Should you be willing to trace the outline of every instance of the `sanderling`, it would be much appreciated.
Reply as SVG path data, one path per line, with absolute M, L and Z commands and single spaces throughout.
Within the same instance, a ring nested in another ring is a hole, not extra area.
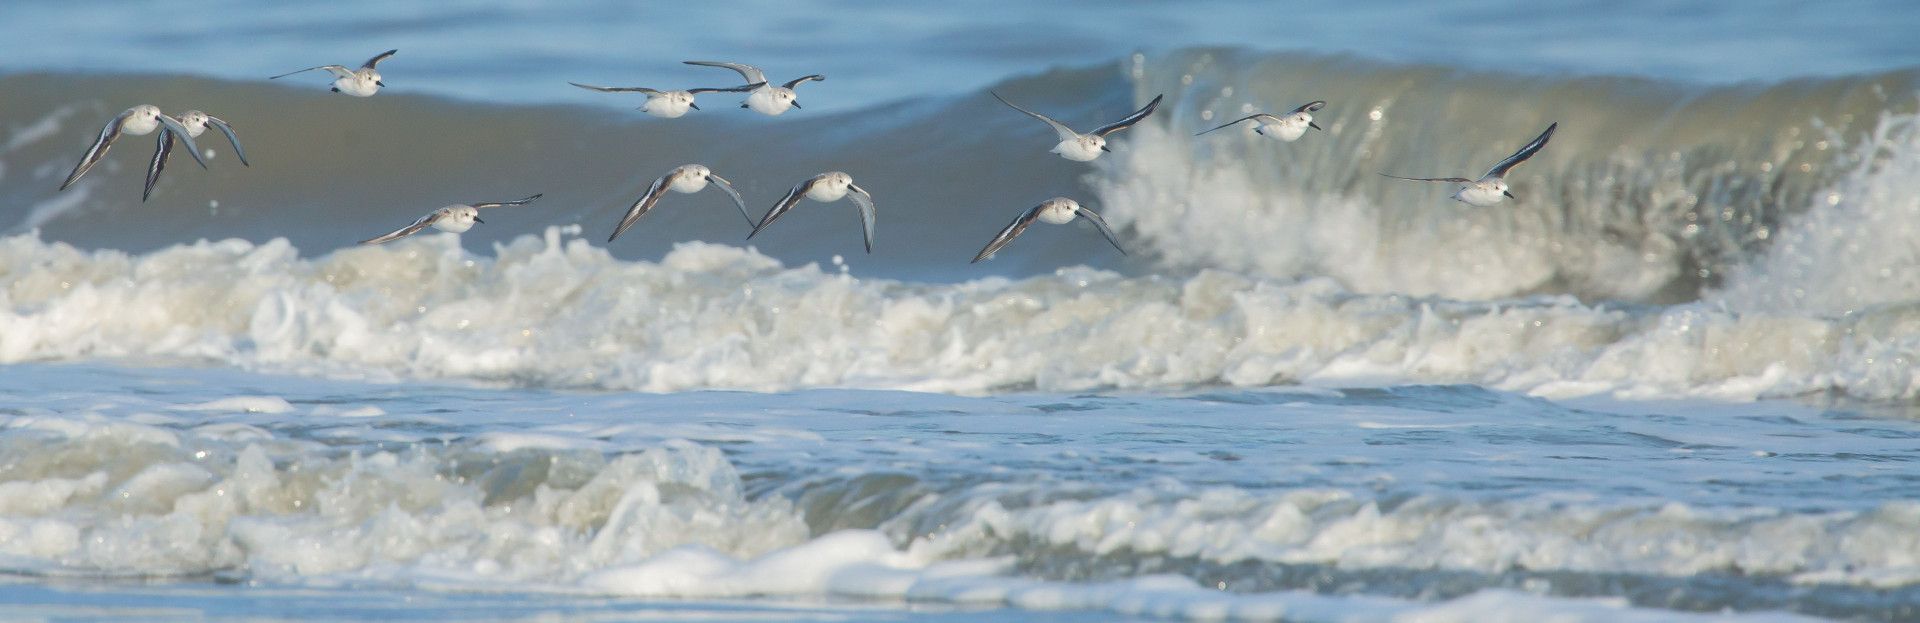
M 695 96 L 700 93 L 713 92 L 743 92 L 755 90 L 766 84 L 762 82 L 727 88 L 698 88 L 683 90 L 661 90 L 643 87 L 608 87 L 569 82 L 573 86 L 595 91 L 615 93 L 622 92 L 639 92 L 647 95 L 647 100 L 638 109 L 650 115 L 663 118 L 677 118 L 683 116 L 690 110 L 700 110 L 695 103 Z
M 654 181 L 643 196 L 632 205 L 608 239 L 609 244 L 630 227 L 642 216 L 654 207 L 667 190 L 691 194 L 704 189 L 710 181 L 729 196 L 738 208 L 751 228 L 754 224 L 741 197 L 728 181 L 712 172 L 705 166 L 697 164 L 687 164 L 676 168 Z
M 1095 225 L 1111 244 L 1124 255 L 1125 251 L 1104 219 L 1090 209 L 1082 206 L 1072 199 L 1064 197 L 1056 197 L 1045 201 L 1027 210 L 1006 227 L 972 259 L 973 264 L 992 257 L 1028 228 L 1036 219 L 1052 224 L 1065 224 L 1071 222 L 1076 216 L 1084 218 Z
M 191 154 L 204 168 L 206 164 L 192 138 L 192 133 L 178 121 L 163 114 L 158 107 L 151 105 L 138 105 L 122 112 L 107 124 L 60 187 L 60 191 L 67 189 L 94 166 L 104 157 L 114 141 L 122 134 L 146 135 L 164 127 L 163 134 L 170 132 L 179 134 L 188 146 Z
M 832 202 L 849 196 L 858 207 L 862 221 L 866 250 L 871 254 L 875 223 L 875 206 L 869 193 L 855 184 L 850 176 L 843 172 L 833 171 L 817 175 L 796 186 L 765 215 L 749 234 L 749 239 L 796 205 L 803 196 L 822 202 Z
M 1067 159 L 1077 161 L 1090 161 L 1095 159 L 1104 151 L 1108 151 L 1105 136 L 1130 127 L 1152 113 L 1164 95 L 1158 95 L 1142 108 L 1120 120 L 1097 128 L 1086 134 L 1077 133 L 1067 126 L 1047 116 L 1025 109 L 1006 100 L 997 94 L 990 92 L 996 99 L 1013 108 L 1048 124 L 1056 131 L 1060 141 L 1051 151 Z
M 815 74 L 805 76 L 791 80 L 778 87 L 771 86 L 761 70 L 753 66 L 736 63 L 709 61 L 684 61 L 685 64 L 728 68 L 740 73 L 747 83 L 761 85 L 753 89 L 741 106 L 771 116 L 776 116 L 785 112 L 790 108 L 802 108 L 798 102 L 794 88 L 804 82 L 812 80 L 825 80 L 824 76 Z
M 488 208 L 525 205 L 541 197 L 542 193 L 518 200 L 502 202 L 488 202 L 469 204 L 456 204 L 440 208 L 403 228 L 378 237 L 362 241 L 358 244 L 378 244 L 398 239 L 417 233 L 429 226 L 452 233 L 460 233 L 470 230 L 475 223 L 484 223 L 478 216 L 478 210 Z
M 188 136 L 196 138 L 203 133 L 209 125 L 216 127 L 224 134 L 236 151 L 236 155 L 244 166 L 250 166 L 234 131 L 226 121 L 197 110 L 190 110 L 176 119 L 186 130 Z M 160 132 L 153 157 L 150 162 L 142 198 L 143 202 L 148 199 L 171 153 L 173 145 L 173 132 Z
M 1557 127 L 1557 122 L 1550 125 L 1544 132 L 1514 153 L 1495 165 L 1478 180 L 1457 177 L 1441 178 L 1414 178 L 1397 176 L 1381 173 L 1381 175 L 1402 180 L 1461 183 L 1465 184 L 1451 196 L 1455 199 L 1479 207 L 1493 206 L 1501 202 L 1504 197 L 1517 199 L 1508 189 L 1504 176 L 1513 167 L 1525 161 L 1543 148 Z
M 375 94 L 380 88 L 385 86 L 381 75 L 376 68 L 378 63 L 395 54 L 397 49 L 384 52 L 368 60 L 358 69 L 350 70 L 341 65 L 325 65 L 308 68 L 270 77 L 274 79 L 313 70 L 325 70 L 334 75 L 332 91 L 360 97 L 369 97 Z
M 1297 108 L 1285 115 L 1278 116 L 1265 113 L 1258 113 L 1237 119 L 1197 134 L 1202 135 L 1249 120 L 1257 120 L 1254 132 L 1286 142 L 1292 142 L 1303 136 L 1307 128 L 1323 129 L 1314 122 L 1311 113 L 1325 107 L 1326 101 L 1314 101 Z

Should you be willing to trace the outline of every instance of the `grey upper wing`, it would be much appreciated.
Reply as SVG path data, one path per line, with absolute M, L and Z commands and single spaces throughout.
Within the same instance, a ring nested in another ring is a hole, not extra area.
M 570 85 L 585 89 L 602 92 L 638 92 L 650 95 L 660 93 L 661 90 L 643 87 L 612 87 L 598 86 L 572 82 L 569 82 Z
M 1266 113 L 1256 113 L 1229 122 L 1204 131 L 1195 135 L 1197 136 L 1202 135 L 1228 127 L 1245 121 L 1263 118 L 1278 120 L 1278 118 Z
M 1469 183 L 1475 181 L 1470 179 L 1458 177 L 1432 178 L 1419 178 L 1398 176 L 1382 173 L 1380 175 L 1391 178 L 1414 181 L 1443 182 L 1450 182 Z
M 748 212 L 743 200 L 741 196 L 729 181 L 716 174 L 709 172 L 709 180 L 721 190 L 727 194 L 736 205 L 750 227 L 754 227 L 755 223 Z
M 1142 120 L 1153 112 L 1164 97 L 1163 93 L 1157 96 L 1142 108 L 1120 120 L 1095 129 L 1090 134 L 1103 137 L 1111 133 L 1128 128 Z
M 1290 112 L 1294 113 L 1311 112 L 1318 111 L 1326 105 L 1326 101 L 1317 101 L 1317 100 L 1303 105 Z
M 120 136 L 125 119 L 133 110 L 129 109 L 108 122 L 102 129 L 100 133 L 84 154 L 82 159 L 70 173 L 60 187 L 61 191 L 69 187 L 101 160 L 110 148 L 113 141 Z
M 1486 176 L 1497 177 L 1504 177 L 1511 168 L 1528 159 L 1544 147 L 1557 127 L 1557 122 L 1551 124 L 1545 131 L 1513 154 L 1492 167 L 1488 172 Z
M 1082 206 L 1078 211 L 1079 216 L 1093 223 L 1113 246 L 1125 256 L 1127 253 L 1117 240 L 1116 236 L 1110 227 L 1099 214 L 1088 208 Z
M 326 70 L 337 77 L 347 77 L 353 75 L 352 72 L 343 66 L 335 64 L 336 65 L 325 65 L 312 67 L 285 73 L 269 77 L 269 79 L 275 79 L 314 70 Z
M 686 89 L 690 93 L 696 94 L 710 92 L 742 92 L 751 91 L 759 88 L 765 86 L 766 82 L 757 82 L 739 86 L 723 88 L 698 88 Z
M 808 81 L 825 81 L 825 76 L 817 74 L 809 75 L 794 79 L 782 84 L 783 88 L 792 89 L 798 85 Z
M 149 165 L 142 197 L 143 202 L 147 201 L 161 174 L 172 149 L 172 132 L 163 128 L 157 132 L 157 143 Z
M 1061 141 L 1076 139 L 1080 135 L 1067 126 L 1047 116 L 1026 109 L 1012 103 L 995 93 L 990 91 L 993 96 L 1004 104 L 1048 124 L 1055 130 Z
M 447 214 L 446 210 L 436 210 L 433 212 L 420 218 L 410 225 L 378 237 L 362 241 L 358 244 L 380 244 L 414 234 L 429 226 Z
M 679 169 L 675 169 L 655 180 L 646 191 L 629 209 L 608 239 L 609 244 L 636 222 L 642 216 L 654 207 L 679 173 Z
M 372 69 L 377 68 L 377 64 L 386 59 L 394 55 L 398 49 L 392 49 L 372 57 L 361 66 L 362 69 Z
M 974 263 L 990 258 L 1027 229 L 1035 221 L 1046 204 L 1042 203 L 1031 208 L 1024 212 L 1002 230 L 969 262 Z
M 804 195 L 820 180 L 822 176 L 817 175 L 796 186 L 771 209 L 752 230 L 747 238 L 750 239 L 776 219 L 793 208 Z
M 857 205 L 862 223 L 866 252 L 871 254 L 875 232 L 876 207 L 869 193 L 857 185 L 849 185 L 849 198 Z
M 728 68 L 740 73 L 748 83 L 763 83 L 768 82 L 763 72 L 754 66 L 736 63 L 712 61 L 684 61 L 683 64 Z
M 207 164 L 201 155 L 200 150 L 188 130 L 176 120 L 163 114 L 158 117 L 159 122 L 168 130 L 172 131 L 188 150 L 189 155 L 193 157 L 203 168 L 207 168 Z
M 519 200 L 499 202 L 480 202 L 467 204 L 477 209 L 525 205 L 534 201 L 543 196 L 543 193 L 533 195 Z
M 209 115 L 207 118 L 208 123 L 219 129 L 228 139 L 235 150 L 237 156 L 244 166 L 250 166 L 235 132 L 231 126 L 223 120 Z

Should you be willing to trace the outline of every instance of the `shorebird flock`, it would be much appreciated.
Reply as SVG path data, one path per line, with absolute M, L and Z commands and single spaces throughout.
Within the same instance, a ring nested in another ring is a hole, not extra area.
M 806 199 L 829 203 L 849 198 L 859 211 L 866 252 L 872 253 L 877 209 L 872 195 L 858 185 L 848 173 L 829 170 L 798 183 L 757 221 L 732 183 L 701 164 L 685 164 L 655 179 L 623 216 L 607 240 L 611 243 L 657 205 L 668 190 L 694 194 L 711 185 L 727 194 L 750 226 L 749 240 Z M 158 132 L 156 148 L 150 161 L 141 200 L 147 201 L 165 166 L 177 137 L 203 169 L 207 166 L 195 141 L 210 126 L 222 131 L 243 165 L 250 166 L 233 127 L 224 120 L 193 109 L 177 117 L 165 115 L 158 107 L 142 104 L 125 110 L 107 123 L 59 188 L 65 191 L 103 159 L 114 142 L 121 134 L 144 135 Z M 638 109 L 652 116 L 671 119 L 699 109 L 695 96 L 704 93 L 747 93 L 739 107 L 773 117 L 801 107 L 796 88 L 807 82 L 826 80 L 821 74 L 808 74 L 774 86 L 759 68 L 745 64 L 715 61 L 683 61 L 689 65 L 730 69 L 744 79 L 742 85 L 673 90 L 644 87 L 609 87 L 570 82 L 572 86 L 600 92 L 645 94 L 648 98 Z M 1159 95 L 1127 116 L 1082 134 L 1052 117 L 1027 109 L 991 92 L 1002 104 L 1048 125 L 1059 139 L 1049 151 L 1071 161 L 1089 162 L 1110 151 L 1109 136 L 1132 127 L 1153 114 L 1165 95 Z M 1512 169 L 1542 150 L 1557 128 L 1557 122 L 1478 178 L 1384 176 L 1401 180 L 1461 184 L 1450 197 L 1469 205 L 1487 207 L 1515 198 L 1505 178 Z M 1071 198 L 1054 196 L 1026 210 L 997 233 L 971 261 L 989 260 L 1037 221 L 1063 225 L 1078 218 L 1087 220 L 1123 255 L 1127 251 L 1100 214 Z M 466 232 L 479 222 L 481 209 L 526 205 L 542 197 L 539 193 L 519 200 L 448 205 L 433 211 L 398 230 L 360 242 L 377 245 L 409 236 L 429 228 L 455 233 Z M 1284 114 L 1255 113 L 1200 132 L 1196 137 L 1252 120 L 1256 134 L 1284 142 L 1298 141 L 1310 129 L 1321 129 L 1312 116 L 1328 103 L 1315 100 Z M 386 86 L 377 65 L 398 53 L 390 49 L 371 58 L 354 70 L 342 65 L 321 65 L 269 77 L 275 79 L 323 69 L 333 76 L 331 91 L 357 97 L 370 97 Z

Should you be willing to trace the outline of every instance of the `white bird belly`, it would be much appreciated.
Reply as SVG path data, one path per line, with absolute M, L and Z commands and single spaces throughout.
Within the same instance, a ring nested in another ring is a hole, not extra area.
M 1039 220 L 1051 224 L 1059 225 L 1071 222 L 1077 216 L 1073 210 L 1062 207 L 1057 208 L 1053 207 L 1049 207 L 1048 209 L 1042 210 L 1038 216 Z
M 703 190 L 709 181 L 703 176 L 683 175 L 675 178 L 669 188 L 677 192 L 691 194 Z
M 836 187 L 826 184 L 815 184 L 806 194 L 807 197 L 822 202 L 830 202 L 837 201 L 845 197 L 848 191 L 847 187 Z
M 773 90 L 763 88 L 754 91 L 750 94 L 746 101 L 750 109 L 767 115 L 776 116 L 786 112 L 791 106 L 791 101 L 783 101 L 775 96 Z
M 1284 142 L 1292 142 L 1297 140 L 1305 134 L 1308 127 L 1304 124 L 1288 124 L 1282 123 L 1262 126 L 1262 134 Z
M 359 97 L 371 97 L 378 89 L 378 85 L 371 81 L 363 81 L 354 76 L 337 78 L 333 85 L 342 93 Z
M 149 119 L 139 116 L 130 116 L 121 124 L 121 132 L 132 135 L 146 135 L 151 133 L 162 124 L 157 118 Z
M 1086 162 L 1094 160 L 1100 156 L 1101 152 L 1098 148 L 1090 148 L 1076 140 L 1065 140 L 1057 144 L 1051 151 L 1069 160 Z
M 662 98 L 649 98 L 642 106 L 642 111 L 652 116 L 663 118 L 678 118 L 688 113 L 690 109 L 688 105 Z
M 1489 207 L 1501 203 L 1504 198 L 1501 192 L 1494 189 L 1471 184 L 1461 188 L 1454 196 L 1458 200 L 1479 207 Z

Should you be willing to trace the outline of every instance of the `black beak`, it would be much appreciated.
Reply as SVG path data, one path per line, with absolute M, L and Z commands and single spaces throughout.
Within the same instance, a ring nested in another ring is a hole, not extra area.
M 1324 131 L 1325 130 L 1312 121 L 1309 121 L 1309 126 L 1315 129 Z
M 1103 145 L 1104 146 L 1101 146 L 1102 151 L 1109 152 L 1113 151 L 1107 147 Z
M 1503 191 L 1503 193 L 1506 197 L 1514 199 L 1517 201 L 1517 197 L 1512 194 L 1511 192 L 1507 191 Z
M 376 80 L 375 84 L 380 87 L 384 87 L 386 86 L 382 80 Z
M 797 100 L 793 102 L 792 103 L 793 107 L 796 108 L 803 108 Z
M 701 109 L 697 106 L 698 105 L 693 103 L 689 103 L 689 107 L 694 110 L 699 110 Z
M 474 220 L 476 223 L 480 223 L 484 224 L 483 220 L 475 216 Z

